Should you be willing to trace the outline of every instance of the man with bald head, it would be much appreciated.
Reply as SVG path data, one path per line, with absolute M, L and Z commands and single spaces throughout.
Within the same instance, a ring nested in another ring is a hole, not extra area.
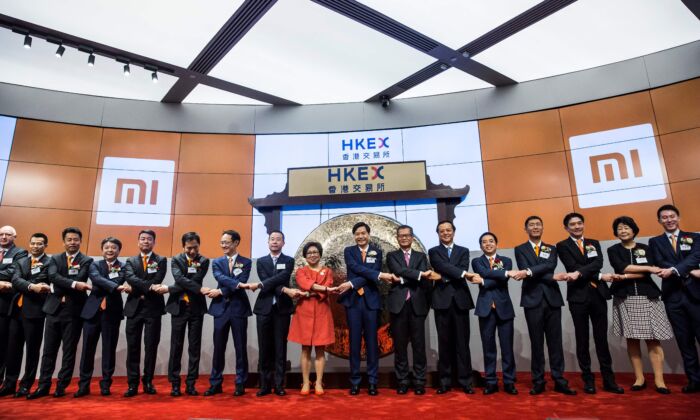
M 11 283 L 14 271 L 13 263 L 18 260 L 28 255 L 27 251 L 14 245 L 16 237 L 16 230 L 11 226 L 3 226 L 0 230 L 0 378 L 3 384 L 0 388 L 0 396 L 14 394 L 15 390 L 13 385 L 5 384 L 5 367 L 7 351 L 9 341 L 10 310 L 12 302 L 16 292 Z

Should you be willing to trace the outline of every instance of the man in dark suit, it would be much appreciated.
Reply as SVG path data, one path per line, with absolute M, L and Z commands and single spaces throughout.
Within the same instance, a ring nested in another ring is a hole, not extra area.
M 379 315 L 381 307 L 381 298 L 378 286 L 380 280 L 392 281 L 398 279 L 394 274 L 381 272 L 382 266 L 382 252 L 380 248 L 370 242 L 370 226 L 363 222 L 358 222 L 353 226 L 352 231 L 356 245 L 346 247 L 344 251 L 344 258 L 347 270 L 347 281 L 340 285 L 337 292 L 341 295 L 337 301 L 345 306 L 350 338 L 350 367 L 351 373 L 350 380 L 351 384 L 350 395 L 358 395 L 361 378 L 360 368 L 361 358 L 361 343 L 364 335 L 367 359 L 367 371 L 369 382 L 368 393 L 372 396 L 378 395 L 377 385 L 378 377 L 378 364 L 379 354 L 377 338 Z
M 39 363 L 45 316 L 43 309 L 46 297 L 50 290 L 50 284 L 56 272 L 56 268 L 51 258 L 44 253 L 48 240 L 44 233 L 36 233 L 30 238 L 29 245 L 31 256 L 22 258 L 15 262 L 12 280 L 12 286 L 18 292 L 10 304 L 10 318 L 7 366 L 4 383 L 0 391 L 0 395 L 10 395 L 15 389 L 20 372 L 23 355 L 23 350 L 26 342 L 26 359 L 24 375 L 20 383 L 19 389 L 15 394 L 16 398 L 27 396 L 35 380 Z
M 612 361 L 607 338 L 608 329 L 607 302 L 611 297 L 608 285 L 602 280 L 600 271 L 603 266 L 603 254 L 598 240 L 584 238 L 584 216 L 578 213 L 569 213 L 564 217 L 563 224 L 570 237 L 557 243 L 557 253 L 567 272 L 567 298 L 574 325 L 576 341 L 576 352 L 584 383 L 584 392 L 591 394 L 596 392 L 594 376 L 591 370 L 591 360 L 589 348 L 589 320 L 592 325 L 593 335 L 605 391 L 620 394 L 624 393 L 623 389 L 616 384 L 612 367 Z
M 154 374 L 161 329 L 161 318 L 164 313 L 165 303 L 162 295 L 168 292 L 168 287 L 161 284 L 167 272 L 167 258 L 153 252 L 157 233 L 151 230 L 141 230 L 138 236 L 139 255 L 128 258 L 124 267 L 125 279 L 132 288 L 124 307 L 124 315 L 126 316 L 127 358 L 126 362 L 128 387 L 124 397 L 132 397 L 138 394 L 142 338 L 143 334 L 144 352 L 143 389 L 146 394 L 156 394 L 152 381 Z
M 516 280 L 522 280 L 521 305 L 524 309 L 531 345 L 531 370 L 533 385 L 529 395 L 537 395 L 544 392 L 546 382 L 544 378 L 545 359 L 544 352 L 545 336 L 548 350 L 551 375 L 555 383 L 554 391 L 567 395 L 576 395 L 576 391 L 570 389 L 564 375 L 564 357 L 562 340 L 561 309 L 564 305 L 558 281 L 566 281 L 565 273 L 554 274 L 557 264 L 557 255 L 555 246 L 542 242 L 543 222 L 539 216 L 529 216 L 525 221 L 525 230 L 528 235 L 528 241 L 515 248 L 515 256 L 519 271 L 512 276 Z
M 27 397 L 32 399 L 48 395 L 59 349 L 62 349 L 62 361 L 55 392 L 53 397 L 62 397 L 72 378 L 75 364 L 77 346 L 80 338 L 83 321 L 80 315 L 87 297 L 86 292 L 92 288 L 87 282 L 90 264 L 94 261 L 80 252 L 82 233 L 77 227 L 67 227 L 62 233 L 65 252 L 52 255 L 52 259 L 57 271 L 51 284 L 52 292 L 47 298 L 43 308 L 47 315 L 38 389 Z
M 125 281 L 122 263 L 117 259 L 123 244 L 118 238 L 108 237 L 102 240 L 101 245 L 103 260 L 92 262 L 88 273 L 92 284 L 92 291 L 83 308 L 81 316 L 85 321 L 83 328 L 83 342 L 80 366 L 80 374 L 79 389 L 73 396 L 77 398 L 90 394 L 90 385 L 94 369 L 95 356 L 98 342 L 102 338 L 102 379 L 100 383 L 101 395 L 106 396 L 111 394 L 110 389 L 116 362 L 116 349 L 118 342 L 120 325 L 123 318 L 123 303 L 121 292 L 129 293 L 132 289 Z
M 497 361 L 496 332 L 497 330 L 501 350 L 504 391 L 514 396 L 518 393 L 515 387 L 516 371 L 513 347 L 514 329 L 513 321 L 515 316 L 513 307 L 508 290 L 508 280 L 515 275 L 510 258 L 496 254 L 498 240 L 495 234 L 491 232 L 486 232 L 479 237 L 480 246 L 484 254 L 480 257 L 472 260 L 473 272 L 479 274 L 480 279 L 469 281 L 479 285 L 479 293 L 476 304 L 475 315 L 479 317 L 479 322 L 482 344 L 486 377 L 486 386 L 483 391 L 486 396 L 499 391 L 496 377 Z
M 429 311 L 429 293 L 432 285 L 428 280 L 433 273 L 428 267 L 427 256 L 423 253 L 412 249 L 414 237 L 412 227 L 405 225 L 397 227 L 397 239 L 400 249 L 387 253 L 387 264 L 390 272 L 398 277 L 399 281 L 393 282 L 387 297 L 387 307 L 391 315 L 391 331 L 394 342 L 395 355 L 394 368 L 398 383 L 397 393 L 401 395 L 407 393 L 410 382 L 408 356 L 408 344 L 411 344 L 413 355 L 414 392 L 417 396 L 425 394 L 426 370 L 426 363 L 425 320 Z
M 664 205 L 657 210 L 657 219 L 664 229 L 664 233 L 650 239 L 649 244 L 654 260 L 662 270 L 659 275 L 662 279 L 662 295 L 668 317 L 671 323 L 682 358 L 686 375 L 689 383 L 681 389 L 683 393 L 691 393 L 700 392 L 700 364 L 696 343 L 700 341 L 700 234 L 679 230 L 680 212 L 674 205 Z
M 248 282 L 252 264 L 250 259 L 238 255 L 237 248 L 240 243 L 240 234 L 233 230 L 225 230 L 221 236 L 220 243 L 224 255 L 213 260 L 212 267 L 214 277 L 218 283 L 218 287 L 209 291 L 206 295 L 212 299 L 208 313 L 214 317 L 213 352 L 212 369 L 210 379 L 210 388 L 204 392 L 204 396 L 212 396 L 222 392 L 223 373 L 225 366 L 225 354 L 230 331 L 232 336 L 235 350 L 236 364 L 235 388 L 234 396 L 241 396 L 245 394 L 245 386 L 248 376 L 247 337 L 248 318 L 252 315 L 250 303 L 245 291 L 241 286 Z
M 477 281 L 481 277 L 477 274 L 468 272 L 470 259 L 469 250 L 453 243 L 455 227 L 451 220 L 439 221 L 436 230 L 441 244 L 429 250 L 429 257 L 432 267 L 442 278 L 434 284 L 432 295 L 432 306 L 434 310 L 435 320 L 438 337 L 438 371 L 440 379 L 440 385 L 436 393 L 443 394 L 449 391 L 452 385 L 452 370 L 456 367 L 459 384 L 462 388 L 464 393 L 473 394 L 472 381 L 472 369 L 469 345 L 470 330 L 469 319 L 469 311 L 475 307 L 468 286 L 468 280 Z
M 172 327 L 168 368 L 168 378 L 172 386 L 171 396 L 180 396 L 180 376 L 182 355 L 186 330 L 188 330 L 188 370 L 186 380 L 186 395 L 194 396 L 199 395 L 194 385 L 199 376 L 199 369 L 203 320 L 207 307 L 204 294 L 211 290 L 202 286 L 203 280 L 209 268 L 210 260 L 199 254 L 200 236 L 194 232 L 186 232 L 181 239 L 184 252 L 172 258 L 171 263 L 171 269 L 175 284 L 168 287 L 169 296 L 165 310 L 172 315 L 171 322 Z
M 252 310 L 256 315 L 259 350 L 259 358 L 258 369 L 260 376 L 260 388 L 256 395 L 260 397 L 269 394 L 273 385 L 275 394 L 279 396 L 285 396 L 284 383 L 287 354 L 287 338 L 291 316 L 294 310 L 294 305 L 290 296 L 286 293 L 294 266 L 294 259 L 281 253 L 284 245 L 284 234 L 280 231 L 273 231 L 269 233 L 268 242 L 269 254 L 256 260 L 256 267 L 260 283 L 244 284 L 239 286 L 253 291 L 261 290 Z
M 10 340 L 9 331 L 11 320 L 11 304 L 14 299 L 16 294 L 11 282 L 14 270 L 14 262 L 28 255 L 27 251 L 19 247 L 15 246 L 16 232 L 12 226 L 4 226 L 0 228 L 0 382 L 4 386 L 0 386 L 0 396 L 14 394 L 15 390 L 14 387 L 8 389 L 4 385 L 5 381 L 6 361 L 8 346 Z

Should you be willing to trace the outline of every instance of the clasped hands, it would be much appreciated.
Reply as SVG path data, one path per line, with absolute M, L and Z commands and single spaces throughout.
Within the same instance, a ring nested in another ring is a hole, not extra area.
M 43 282 L 35 284 L 30 284 L 27 290 L 37 293 L 43 294 L 48 293 L 51 291 L 51 287 L 47 284 Z
M 574 281 L 578 280 L 581 276 L 581 273 L 577 271 L 569 273 L 557 273 L 553 275 L 553 279 L 556 281 L 563 281 L 567 282 Z

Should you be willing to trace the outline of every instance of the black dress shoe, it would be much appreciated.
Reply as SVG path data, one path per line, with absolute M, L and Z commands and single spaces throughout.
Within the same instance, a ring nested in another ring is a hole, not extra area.
M 233 396 L 237 396 L 235 397 L 241 396 L 245 394 L 245 386 L 242 384 L 237 384 L 234 391 Z
M 49 395 L 49 388 L 38 388 L 37 390 L 27 396 L 27 399 L 31 400 L 34 399 L 47 396 Z
M 585 383 L 583 389 L 585 393 L 590 394 L 596 394 L 596 389 L 594 384 L 592 383 Z
M 671 392 L 668 388 L 655 386 L 655 388 L 656 392 L 662 394 L 667 395 L 671 393 Z
M 425 393 L 425 388 L 422 386 L 416 386 L 414 390 L 414 394 L 417 395 L 424 395 Z
M 499 389 L 497 384 L 487 384 L 483 390 L 483 394 L 486 395 L 490 395 L 499 392 Z
M 53 395 L 54 398 L 58 398 L 62 397 L 66 395 L 65 389 L 61 387 L 57 387 Z
M 450 391 L 450 387 L 445 386 L 441 386 L 437 389 L 436 394 L 441 395 L 446 393 Z
M 640 385 L 632 385 L 630 389 L 632 391 L 639 391 L 643 390 L 647 388 L 647 386 L 646 382 L 644 382 Z
M 360 390 L 358 385 L 352 385 L 349 391 L 349 394 L 354 396 L 358 395 Z
M 138 393 L 138 388 L 136 387 L 129 387 L 127 391 L 124 393 L 124 397 L 128 397 L 127 398 L 136 396 Z
M 187 386 L 185 391 L 187 395 L 191 396 L 195 396 L 200 395 L 194 386 Z
M 281 387 L 277 388 L 275 388 L 274 393 L 278 396 L 283 396 L 287 395 L 286 391 Z
M 537 395 L 542 394 L 545 390 L 545 384 L 543 383 L 539 384 L 536 384 L 530 389 L 529 394 L 532 395 Z
M 397 391 L 396 391 L 398 395 L 405 395 L 408 391 L 408 386 L 403 384 L 398 386 Z
M 259 390 L 258 390 L 256 394 L 257 397 L 260 397 L 265 396 L 271 393 L 271 390 L 268 388 L 263 388 Z
M 378 395 L 378 391 L 377 386 L 376 384 L 369 384 L 368 389 L 368 394 L 371 396 L 376 396 Z
M 153 395 L 157 393 L 155 388 L 152 383 L 152 382 L 148 381 L 150 382 L 143 382 L 143 390 L 145 394 Z
M 206 397 L 211 396 L 222 393 L 222 387 L 220 386 L 211 386 L 210 388 L 205 391 L 203 395 Z
M 6 384 L 3 384 L 0 388 L 0 397 L 7 396 L 15 394 L 16 390 L 16 385 L 10 386 Z
M 517 395 L 518 393 L 517 389 L 515 388 L 514 384 L 508 383 L 510 384 L 504 384 L 504 392 L 505 392 L 511 395 Z
M 554 388 L 554 391 L 565 395 L 569 395 L 572 396 L 577 394 L 577 392 L 576 391 L 569 388 L 568 385 L 560 384 L 556 384 Z M 595 393 L 595 389 L 593 386 L 593 393 Z M 543 387 L 544 389 L 544 384 Z
M 182 395 L 181 393 L 180 386 L 178 385 L 174 385 L 172 388 L 170 395 L 170 396 L 174 397 L 178 397 Z
M 86 396 L 90 394 L 90 389 L 86 387 L 80 387 L 73 395 L 74 398 L 80 398 Z
M 110 396 L 111 394 L 110 388 L 101 388 L 100 393 L 103 396 Z
M 29 391 L 27 388 L 21 387 L 20 387 L 18 391 L 15 393 L 14 398 L 20 398 L 25 397 L 29 395 Z
M 700 383 L 694 382 L 690 382 L 690 383 L 682 388 L 682 393 L 693 393 L 700 392 Z
M 611 383 L 609 384 L 604 384 L 603 389 L 607 392 L 618 394 L 624 394 L 624 389 L 616 384 L 615 383 Z
M 466 394 L 473 394 L 475 393 L 472 387 L 470 386 L 464 386 L 463 388 L 463 392 Z

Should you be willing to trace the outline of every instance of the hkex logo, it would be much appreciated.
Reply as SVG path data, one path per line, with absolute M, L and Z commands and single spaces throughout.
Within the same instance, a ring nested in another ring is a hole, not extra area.
M 342 139 L 341 142 L 342 151 L 375 150 L 385 148 L 389 148 L 389 136 L 383 137 L 385 138 L 380 137 L 356 138 Z
M 384 179 L 382 172 L 384 168 L 383 164 L 378 166 L 368 166 L 344 167 L 328 168 L 328 182 L 341 182 L 364 181 L 379 179 Z

